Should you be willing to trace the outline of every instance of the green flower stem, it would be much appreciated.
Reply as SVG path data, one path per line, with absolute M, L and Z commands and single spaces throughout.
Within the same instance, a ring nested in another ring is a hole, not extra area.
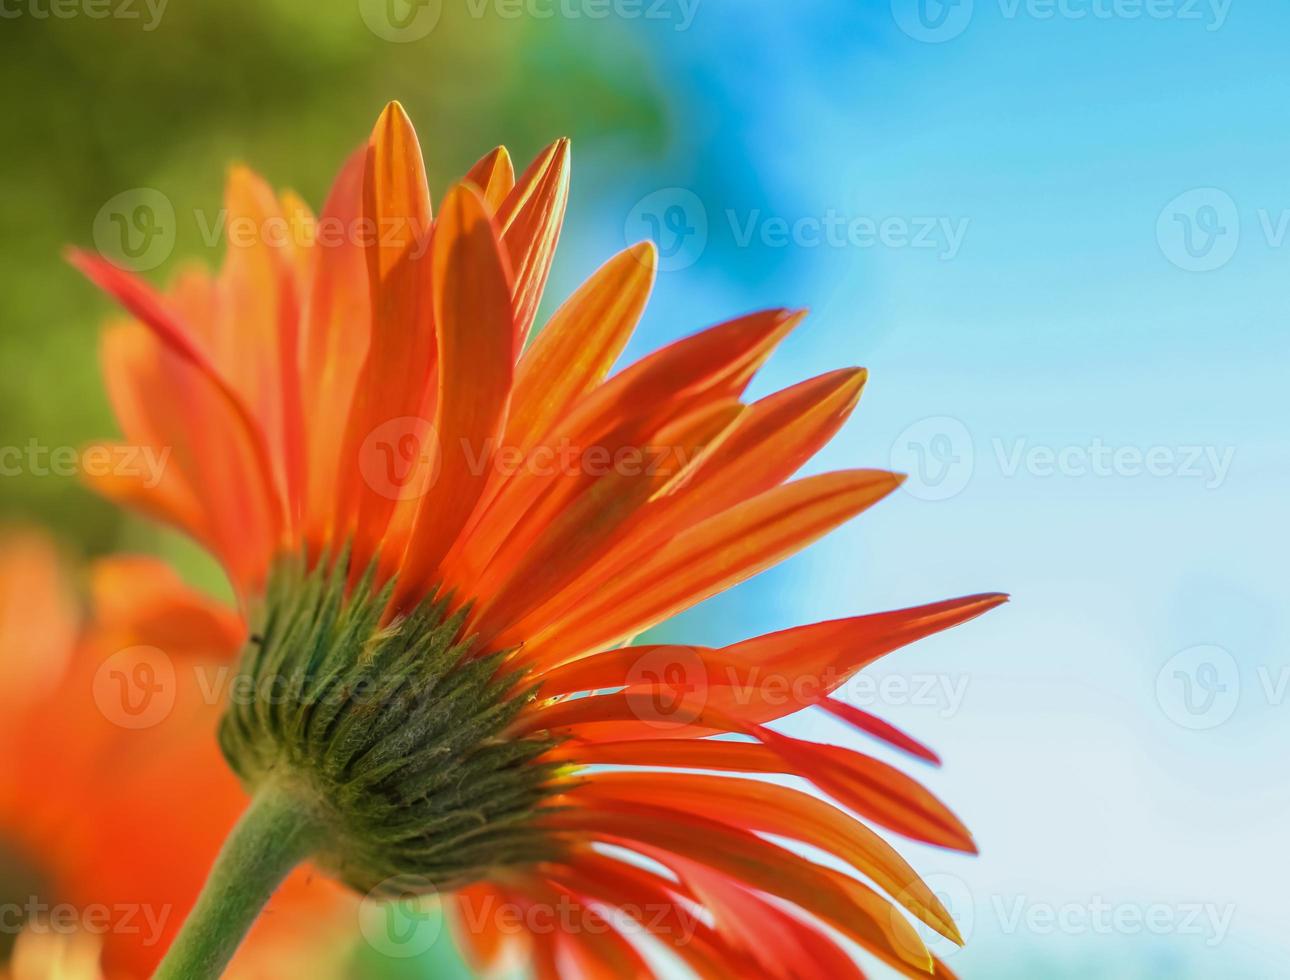
M 212 980 L 219 977 L 274 891 L 297 865 L 311 854 L 321 835 L 306 806 L 270 782 L 261 787 L 227 838 L 209 874 L 198 900 L 155 974 L 153 980 Z

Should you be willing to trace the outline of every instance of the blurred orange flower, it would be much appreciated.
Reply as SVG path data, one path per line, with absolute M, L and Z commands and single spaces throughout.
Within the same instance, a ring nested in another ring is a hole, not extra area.
M 396 103 L 343 169 L 319 217 L 240 167 L 229 176 L 229 251 L 219 275 L 189 269 L 164 294 L 102 259 L 76 252 L 74 262 L 133 316 L 107 332 L 103 358 L 112 400 L 129 444 L 170 456 L 160 480 L 126 472 L 95 480 L 101 492 L 187 530 L 222 560 L 257 634 L 241 669 L 255 683 L 283 680 L 301 703 L 230 707 L 223 732 L 226 754 L 253 791 L 287 773 L 327 812 L 326 865 L 358 888 L 386 874 L 415 875 L 450 898 L 459 938 L 482 967 L 520 948 L 542 976 L 652 976 L 635 938 L 661 943 L 703 976 L 860 976 L 839 934 L 906 975 L 949 975 L 900 910 L 957 942 L 950 915 L 902 857 L 863 821 L 944 848 L 974 851 L 968 830 L 934 795 L 895 767 L 848 748 L 810 743 L 766 727 L 801 708 L 820 707 L 908 753 L 935 762 L 930 749 L 831 695 L 858 670 L 901 645 L 969 619 L 1004 600 L 992 594 L 806 626 L 716 649 L 682 646 L 619 647 L 645 629 L 775 564 L 888 495 L 901 478 L 873 469 L 791 478 L 848 418 L 866 378 L 862 369 L 837 370 L 747 404 L 742 397 L 751 378 L 802 315 L 780 308 L 736 318 L 679 341 L 610 376 L 651 290 L 657 256 L 648 243 L 631 246 L 601 267 L 528 342 L 566 207 L 570 147 L 556 141 L 516 180 L 505 150 L 493 151 L 432 210 L 419 143 Z M 417 705 L 405 714 L 340 705 L 318 721 L 327 694 L 405 682 Z M 822 848 L 874 885 L 805 857 L 768 836 Z M 799 775 L 846 810 L 811 793 L 755 777 Z M 348 580 L 346 612 L 327 604 L 330 576 Z M 480 695 L 435 702 L 439 689 Z M 416 673 L 420 649 L 433 675 Z
M 149 976 L 182 923 L 228 830 L 246 804 L 245 794 L 220 758 L 213 735 L 221 706 L 207 693 L 240 647 L 244 629 L 233 612 L 185 587 L 163 564 L 143 557 L 97 561 L 87 572 L 89 601 L 83 614 L 75 583 L 48 537 L 36 531 L 9 531 L 0 536 L 0 831 L 0 847 L 34 870 L 43 885 L 35 895 L 3 897 L 21 906 L 3 922 L 7 930 L 32 912 L 13 958 L 14 978 L 95 976 L 138 978 Z M 284 890 L 235 965 L 234 977 L 279 978 L 284 955 L 300 965 L 309 948 L 343 922 L 355 923 L 352 903 L 334 886 L 302 869 Z M 127 682 L 126 673 L 151 672 L 147 688 Z

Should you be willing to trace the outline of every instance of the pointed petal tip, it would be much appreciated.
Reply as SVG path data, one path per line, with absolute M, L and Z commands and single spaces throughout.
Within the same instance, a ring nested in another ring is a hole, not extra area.
M 652 240 L 646 239 L 632 244 L 628 249 L 629 254 L 641 261 L 652 264 L 656 263 L 658 254 L 657 247 Z
M 403 106 L 399 101 L 395 100 L 390 102 L 385 106 L 374 125 L 370 142 L 375 143 L 383 133 L 400 130 L 415 132 L 411 120 Z

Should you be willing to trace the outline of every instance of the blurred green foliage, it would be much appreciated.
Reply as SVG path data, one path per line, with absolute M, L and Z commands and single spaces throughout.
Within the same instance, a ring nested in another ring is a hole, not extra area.
M 160 283 L 183 261 L 219 262 L 200 224 L 219 213 L 224 172 L 231 161 L 244 161 L 280 187 L 294 189 L 317 208 L 344 156 L 364 139 L 385 101 L 400 99 L 418 126 L 433 187 L 440 190 L 490 147 L 505 141 L 520 166 L 553 137 L 570 134 L 579 148 L 606 144 L 608 154 L 648 154 L 660 146 L 666 128 L 658 92 L 627 25 L 473 16 L 470 6 L 448 3 L 430 34 L 409 44 L 387 41 L 365 26 L 359 0 L 334 5 L 285 0 L 168 3 L 151 31 L 143 3 L 139 19 L 31 16 L 49 4 L 14 7 L 27 13 L 0 21 L 0 89 L 7 93 L 0 123 L 5 195 L 0 220 L 0 447 L 78 447 L 91 439 L 115 434 L 97 367 L 97 332 L 111 305 L 61 261 L 60 250 L 69 243 L 90 246 L 96 213 L 115 195 L 138 187 L 157 189 L 175 205 L 177 245 L 164 264 L 146 275 Z M 37 521 L 51 526 L 74 545 L 91 554 L 127 547 L 166 552 L 191 572 L 202 567 L 194 549 L 94 498 L 75 477 L 33 474 L 29 465 L 22 474 L 0 476 L 0 520 Z M 216 582 L 208 566 L 200 577 Z

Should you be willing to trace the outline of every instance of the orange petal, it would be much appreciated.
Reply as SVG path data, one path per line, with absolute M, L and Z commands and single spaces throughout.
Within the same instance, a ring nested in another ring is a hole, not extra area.
M 216 554 L 244 598 L 258 589 L 281 545 L 280 501 L 276 494 L 255 492 L 264 485 L 272 486 L 272 478 L 263 479 L 263 442 L 252 442 L 235 411 L 240 402 L 191 361 L 181 357 L 138 324 L 124 324 L 104 333 L 103 355 L 110 392 L 134 454 L 114 457 L 104 476 L 90 476 L 90 481 L 118 499 L 143 503 L 147 510 L 183 521 L 182 527 Z M 228 493 L 227 487 L 242 487 L 242 492 Z
M 515 185 L 515 177 L 511 157 L 504 146 L 499 146 L 476 163 L 466 175 L 465 180 L 474 184 L 480 191 L 482 196 L 492 212 L 496 213 Z
M 515 350 L 516 355 L 523 349 L 538 309 L 554 255 L 568 199 L 570 150 L 568 139 L 560 139 L 547 148 L 526 170 L 497 211 L 498 229 L 514 272 Z
M 487 638 L 564 588 L 619 541 L 640 509 L 699 464 L 702 453 L 721 439 L 745 408 L 733 399 L 706 407 L 663 428 L 640 446 L 630 437 L 625 445 L 609 440 L 594 449 L 602 450 L 607 463 L 595 465 L 585 456 L 582 471 L 561 482 L 568 494 L 551 492 L 514 532 L 479 583 L 480 602 L 473 611 L 472 621 L 482 636 Z M 525 534 L 525 526 L 534 528 L 535 534 Z
M 435 428 L 439 445 L 438 474 L 422 501 L 401 576 L 396 606 L 424 591 L 483 491 L 504 420 L 512 379 L 513 316 L 509 300 L 508 273 L 483 199 L 466 183 L 449 192 L 436 228 L 431 273 L 438 341 L 439 379 L 438 411 Z
M 0 533 L 0 677 L 0 729 L 11 720 L 19 705 L 32 702 L 44 695 L 57 680 L 65 666 L 77 632 L 79 614 L 62 560 L 52 541 L 40 531 L 11 528 Z
M 864 710 L 832 698 L 825 698 L 819 702 L 820 706 L 857 729 L 867 733 L 909 754 L 939 766 L 941 761 L 935 752 L 900 729 Z
M 114 636 L 128 633 L 131 642 L 155 646 L 177 656 L 213 655 L 231 660 L 238 652 L 246 634 L 246 624 L 231 608 L 187 586 L 170 566 L 157 559 L 141 556 L 114 556 L 95 561 L 90 568 L 90 589 L 94 614 L 94 628 L 98 633 Z
M 648 241 L 625 250 L 603 265 L 559 308 L 522 357 L 517 369 L 516 386 L 505 443 L 524 451 L 549 432 L 577 400 L 601 383 L 622 351 L 641 316 L 654 282 L 658 250 Z
M 688 813 L 751 830 L 794 839 L 826 851 L 852 865 L 929 926 L 959 944 L 962 940 L 949 914 L 931 890 L 887 842 L 845 812 L 817 798 L 785 786 L 747 779 L 695 774 L 621 773 L 588 773 L 569 796 L 588 805 L 647 805 Z
M 611 429 L 625 418 L 652 412 L 662 420 L 696 409 L 703 401 L 739 397 L 755 372 L 779 343 L 805 316 L 804 311 L 771 309 L 724 322 L 655 351 L 615 375 L 577 404 L 561 429 L 583 433 L 590 442 Z
M 233 167 L 228 176 L 224 203 L 228 218 L 228 248 L 216 286 L 215 324 L 210 348 L 213 361 L 223 377 L 227 378 L 261 424 L 279 482 L 287 496 L 289 521 L 297 520 L 303 497 L 304 462 L 303 425 L 301 414 L 298 334 L 303 288 L 286 218 L 276 195 L 265 181 L 245 167 Z
M 809 861 L 748 832 L 692 814 L 633 803 L 594 809 L 576 807 L 576 794 L 569 795 L 570 809 L 554 810 L 542 820 L 551 827 L 633 847 L 645 846 L 664 864 L 672 853 L 717 870 L 750 888 L 761 890 L 790 902 L 841 931 L 892 966 L 908 976 L 932 974 L 931 956 L 911 925 L 881 896 L 845 875 Z
M 574 658 L 588 650 L 610 646 L 773 565 L 886 496 L 899 485 L 900 477 L 882 471 L 854 470 L 809 477 L 769 491 L 697 525 L 660 546 L 654 554 L 612 582 L 596 583 L 596 592 L 580 607 L 537 631 L 534 622 L 523 622 L 499 638 L 502 645 L 528 639 L 521 663 L 554 665 Z M 530 620 L 541 617 L 541 609 Z
M 275 468 L 269 456 L 265 434 L 245 402 L 193 341 L 190 331 L 180 322 L 167 302 L 145 282 L 97 256 L 74 249 L 69 252 L 69 260 L 93 282 L 111 295 L 149 330 L 173 357 L 177 366 L 172 374 L 184 372 L 193 375 L 187 384 L 208 393 L 220 405 L 209 410 L 221 417 L 221 425 L 227 428 L 226 442 L 238 442 L 250 458 L 249 469 L 238 477 L 244 482 L 229 485 L 260 488 L 269 513 L 268 540 L 254 543 L 272 549 L 279 546 L 285 512 L 285 501 L 275 481 Z M 165 411 L 166 400 L 151 399 L 154 408 Z M 259 531 L 258 526 L 243 529 L 243 537 Z M 180 433 L 181 441 L 188 442 L 192 435 Z
M 744 952 L 736 949 L 702 919 L 697 904 L 681 885 L 642 868 L 583 847 L 574 849 L 565 863 L 543 867 L 544 875 L 575 894 L 621 910 L 630 915 L 659 942 L 682 959 L 705 980 L 725 980 L 733 976 L 744 976 L 752 964 Z
M 820 376 L 775 393 L 753 404 L 734 430 L 675 499 L 675 504 L 668 509 L 667 527 L 683 527 L 720 512 L 748 498 L 783 483 L 832 438 L 855 407 L 868 374 L 863 369 L 842 369 Z
M 503 891 L 487 883 L 481 882 L 456 891 L 446 906 L 447 916 L 459 948 L 465 953 L 469 963 L 478 974 L 486 974 L 501 966 L 509 946 L 513 945 L 509 936 L 500 929 L 496 909 L 507 901 Z
M 758 976 L 795 980 L 799 976 L 827 977 L 831 980 L 864 980 L 864 975 L 848 953 L 835 940 L 813 925 L 742 886 L 726 875 L 711 870 L 698 863 L 673 856 L 668 860 L 683 880 L 712 914 L 719 929 L 731 937 L 732 942 L 749 953 L 756 963 Z
M 304 316 L 301 343 L 302 400 L 308 421 L 305 532 L 315 553 L 328 544 L 338 508 L 338 482 L 349 477 L 340 472 L 342 450 L 359 376 L 367 356 L 370 339 L 372 309 L 365 248 L 359 237 L 367 151 L 365 146 L 351 154 L 337 178 L 324 205 L 314 247 L 316 266 Z
M 655 352 L 591 391 L 532 449 L 532 459 L 561 458 L 567 447 L 594 447 L 633 425 L 643 439 L 677 417 L 697 411 L 709 404 L 737 397 L 754 371 L 802 316 L 774 309 L 724 323 Z M 446 571 L 450 585 L 459 587 L 464 595 L 473 596 L 481 574 L 521 520 L 561 474 L 556 466 L 544 475 L 533 473 L 533 467 L 525 466 L 498 486 L 472 521 Z M 564 600 L 571 604 L 580 598 L 575 593 Z
M 400 496 L 399 488 L 371 478 L 391 464 L 382 454 L 404 435 L 417 435 L 403 423 L 422 414 L 434 369 L 435 337 L 429 274 L 429 250 L 432 216 L 423 162 L 415 131 L 399 103 L 390 103 L 377 122 L 367 148 L 364 181 L 362 232 L 372 301 L 372 331 L 368 353 L 357 386 L 343 452 L 338 538 L 354 535 L 353 567 L 362 570 L 374 554 Z
M 759 725 L 748 724 L 745 729 L 787 760 L 797 772 L 852 810 L 890 829 L 913 839 L 955 850 L 976 854 L 976 847 L 968 830 L 958 818 L 932 794 L 909 776 L 876 759 L 841 747 L 812 743 L 781 734 Z
M 533 899 L 552 920 L 558 915 L 572 923 L 570 928 L 559 928 L 559 942 L 574 976 L 588 980 L 653 980 L 654 975 L 641 955 L 610 923 L 598 909 L 557 884 L 546 882 L 539 886 L 531 884 L 527 890 Z M 544 920 L 538 918 L 537 923 L 540 928 Z

